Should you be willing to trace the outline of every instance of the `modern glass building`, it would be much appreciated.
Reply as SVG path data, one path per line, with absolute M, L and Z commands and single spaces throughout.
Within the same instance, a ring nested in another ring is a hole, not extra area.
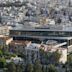
M 54 26 L 47 27 L 43 28 L 45 27 L 31 28 L 16 28 L 16 27 L 10 30 L 10 36 L 11 36 L 15 39 L 20 39 L 18 40 L 22 39 L 21 40 L 29 38 L 38 39 L 42 41 L 49 40 L 55 40 L 61 43 L 63 42 L 67 42 L 67 45 L 65 45 L 67 48 L 71 48 L 68 50 L 71 50 L 72 44 L 72 27 L 70 26 L 62 26 L 64 25 L 60 26 L 61 25 L 57 26 L 56 25 Z

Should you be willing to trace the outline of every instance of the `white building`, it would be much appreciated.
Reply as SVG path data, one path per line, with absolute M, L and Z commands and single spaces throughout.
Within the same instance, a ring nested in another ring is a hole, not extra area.
M 51 43 L 44 44 L 40 44 L 28 42 L 25 42 L 21 41 L 23 42 L 17 41 L 13 42 L 15 41 L 11 42 L 11 44 L 10 44 L 14 50 L 14 46 L 16 50 L 17 49 L 18 52 L 22 52 L 22 53 L 26 54 L 29 61 L 32 61 L 32 58 L 34 60 L 38 58 L 40 58 L 39 51 L 39 49 L 43 49 L 44 51 L 53 53 L 54 52 L 58 50 L 61 55 L 59 62 L 64 63 L 67 61 L 67 48 L 63 48 L 62 46 L 66 44 L 66 42 L 62 43 L 52 42 L 54 41 L 50 42 L 52 41 L 48 41 Z

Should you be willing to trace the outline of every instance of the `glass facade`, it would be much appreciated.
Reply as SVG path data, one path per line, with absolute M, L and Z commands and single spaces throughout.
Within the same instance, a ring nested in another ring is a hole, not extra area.
M 62 31 L 20 31 L 16 30 L 18 31 L 11 30 L 10 32 L 10 36 L 11 35 L 24 36 L 55 36 L 57 37 L 62 36 L 60 37 L 66 36 L 64 37 L 72 36 L 72 32 L 68 32 L 64 31 L 66 32 Z
M 46 37 L 47 36 L 47 37 L 69 37 L 72 36 L 72 32 L 66 32 L 66 31 L 20 31 L 18 30 L 16 31 L 16 30 L 12 30 L 10 31 L 10 36 L 13 36 L 14 40 L 24 40 L 26 39 L 32 41 L 33 40 L 33 41 L 39 42 L 39 38 L 37 39 L 36 37 L 34 40 L 33 38 L 28 38 L 28 36 L 45 36 Z M 62 43 L 62 42 L 67 42 L 67 44 L 65 45 L 65 47 L 68 46 L 72 45 L 72 39 L 68 40 L 67 39 L 59 39 L 57 38 L 57 39 L 54 39 L 52 38 L 52 40 L 55 40 L 58 41 L 59 43 Z M 46 39 L 46 38 L 43 40 L 43 43 L 45 39 L 46 41 L 49 40 L 49 39 Z M 24 37 L 25 36 L 25 37 Z M 51 40 L 51 39 L 50 39 Z M 41 41 L 40 42 L 41 42 Z

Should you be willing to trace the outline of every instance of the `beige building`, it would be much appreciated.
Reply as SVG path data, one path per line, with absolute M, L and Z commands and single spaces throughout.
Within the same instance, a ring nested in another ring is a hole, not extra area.
M 0 45 L 10 45 L 8 44 L 12 42 L 10 41 L 13 41 L 13 38 L 7 37 L 9 36 L 0 35 Z
M 12 28 L 9 26 L 0 26 L 0 35 L 3 35 L 8 36 L 9 34 L 9 30 Z

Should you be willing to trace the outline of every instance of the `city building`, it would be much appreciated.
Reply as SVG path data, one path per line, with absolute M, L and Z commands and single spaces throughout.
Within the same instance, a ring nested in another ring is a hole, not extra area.
M 0 35 L 0 44 L 1 46 L 5 45 L 9 45 L 9 42 L 10 44 L 12 40 L 13 42 L 13 38 L 11 38 L 7 36 Z
M 72 26 L 70 25 L 71 26 L 67 25 L 48 25 L 47 27 L 47 24 L 44 28 L 44 26 L 42 27 L 28 28 L 21 27 L 17 28 L 19 27 L 14 27 L 14 28 L 10 30 L 10 36 L 13 37 L 14 40 L 21 40 L 25 39 L 30 38 L 38 39 L 42 41 L 49 40 L 56 40 L 61 43 L 63 42 L 67 42 L 66 46 L 65 44 L 64 47 L 68 48 L 68 52 L 72 51 L 72 47 L 71 49 L 72 45 Z
M 9 35 L 9 31 L 11 28 L 11 26 L 5 26 L 7 25 L 3 26 L 1 24 L 0 29 L 0 35 L 8 36 Z
M 67 44 L 66 43 L 66 42 L 62 43 L 58 43 L 58 42 L 53 40 L 49 40 L 45 43 L 47 44 L 41 44 L 43 43 L 39 44 L 37 43 L 33 43 L 30 41 L 25 41 L 21 40 L 23 41 L 17 40 L 12 41 L 9 45 L 11 50 L 12 51 L 14 52 L 14 50 L 19 53 L 26 55 L 28 60 L 29 60 L 30 63 L 34 62 L 35 60 L 40 58 L 40 49 L 42 49 L 46 52 L 48 52 L 52 53 L 58 50 L 58 51 L 61 55 L 60 60 L 59 58 L 59 62 L 64 63 L 66 63 L 67 59 L 67 48 L 63 48 L 63 45 Z

